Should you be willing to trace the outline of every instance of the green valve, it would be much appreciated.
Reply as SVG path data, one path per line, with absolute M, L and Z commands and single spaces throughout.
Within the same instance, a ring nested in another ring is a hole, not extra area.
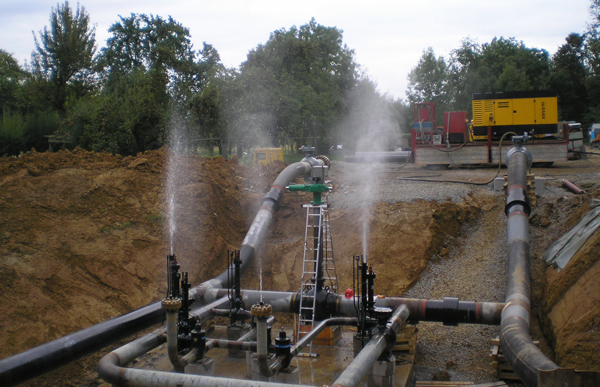
M 287 188 L 291 191 L 312 192 L 313 194 L 313 201 L 310 203 L 315 205 L 322 204 L 321 195 L 324 191 L 325 192 L 329 191 L 329 186 L 322 184 L 313 184 L 309 185 L 291 185 Z

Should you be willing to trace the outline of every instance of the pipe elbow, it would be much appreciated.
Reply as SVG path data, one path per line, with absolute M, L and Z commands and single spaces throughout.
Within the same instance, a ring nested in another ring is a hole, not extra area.
M 125 380 L 123 373 L 125 369 L 121 367 L 121 364 L 119 356 L 113 352 L 106 354 L 99 362 L 98 365 L 98 374 L 100 378 L 109 383 L 113 385 L 119 386 L 123 384 Z
M 268 378 L 274 376 L 275 373 L 271 368 L 268 363 L 267 354 L 258 354 L 257 356 L 257 360 L 259 368 L 261 375 Z

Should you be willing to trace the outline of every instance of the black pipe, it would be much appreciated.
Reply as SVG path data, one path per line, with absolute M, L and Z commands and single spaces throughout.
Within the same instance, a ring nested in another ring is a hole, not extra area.
M 108 320 L 39 346 L 0 361 L 0 385 L 5 387 L 12 386 L 43 374 L 105 347 L 161 322 L 163 316 L 160 301 L 138 309 L 124 315 Z
M 501 344 L 504 355 L 512 369 L 528 387 L 538 387 L 538 371 L 550 371 L 560 368 L 544 355 L 533 343 L 529 334 L 530 324 L 530 278 L 529 217 L 531 210 L 526 192 L 527 182 L 527 171 L 532 161 L 531 154 L 521 147 L 515 147 L 510 150 L 507 157 L 508 171 L 507 196 L 505 210 L 507 216 L 508 252 L 508 276 L 506 296 L 506 306 L 503 310 L 501 321 Z
M 383 298 L 378 298 L 375 302 L 375 307 L 386 307 L 394 309 L 401 305 L 406 305 L 410 312 L 409 323 L 415 324 L 421 321 L 436 322 L 441 322 L 447 325 L 454 325 L 466 323 L 475 324 L 500 325 L 502 309 L 506 305 L 503 303 L 460 301 L 454 298 L 447 298 L 440 300 L 413 299 L 393 297 L 387 297 Z M 330 298 L 328 308 L 333 311 L 332 314 L 338 316 L 352 316 L 356 315 L 355 308 L 355 302 L 351 299 L 346 299 L 343 295 L 339 295 Z
M 502 309 L 505 307 L 505 303 L 488 302 L 456 301 L 458 299 L 448 298 L 441 300 L 433 300 L 389 297 L 375 299 L 375 307 L 386 307 L 394 309 L 401 305 L 406 305 L 410 311 L 409 323 L 415 324 L 420 321 L 437 322 L 442 322 L 448 325 L 453 325 L 466 323 L 473 324 L 500 325 Z M 264 291 L 250 290 L 242 290 L 242 297 L 248 305 L 260 302 L 261 294 L 264 302 L 272 305 L 274 313 L 297 313 L 300 298 L 299 293 L 293 292 Z M 343 317 L 356 317 L 356 306 L 362 308 L 360 298 L 357 305 L 355 299 L 346 299 L 344 295 L 330 294 L 325 297 L 317 297 L 317 311 L 324 309 L 328 312 L 319 314 Z M 214 292 L 214 298 L 220 298 L 227 295 L 227 289 L 221 289 Z

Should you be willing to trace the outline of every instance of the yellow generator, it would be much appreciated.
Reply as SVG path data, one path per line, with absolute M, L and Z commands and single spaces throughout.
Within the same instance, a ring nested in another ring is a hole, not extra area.
M 278 160 L 284 162 L 284 157 L 283 148 L 257 148 L 253 150 L 253 161 L 254 165 L 260 164 L 265 165 Z
M 487 140 L 488 134 L 488 127 L 491 128 L 492 139 L 499 140 L 506 132 L 514 132 L 519 135 L 528 132 L 538 138 L 557 137 L 559 133 L 558 118 L 557 93 L 550 91 L 517 91 L 513 92 L 474 93 L 472 101 L 473 111 L 472 133 L 474 140 Z

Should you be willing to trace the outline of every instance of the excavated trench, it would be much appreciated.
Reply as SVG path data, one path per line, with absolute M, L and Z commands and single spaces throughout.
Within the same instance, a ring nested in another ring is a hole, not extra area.
M 151 152 L 131 158 L 79 151 L 53 154 L 32 154 L 16 159 L 0 159 L 0 219 L 2 223 L 0 255 L 1 359 L 162 298 L 166 289 L 164 267 L 165 248 L 163 179 L 164 151 Z M 448 296 L 471 301 L 503 301 L 506 283 L 506 223 L 502 196 L 489 189 L 434 183 L 403 183 L 398 177 L 423 173 L 412 166 L 402 169 L 397 166 L 381 166 L 376 172 L 381 175 L 377 188 L 381 194 L 372 206 L 369 260 L 377 274 L 376 294 L 438 299 Z M 533 310 L 532 334 L 545 354 L 562 365 L 599 371 L 597 363 L 600 301 L 592 298 L 581 312 L 570 301 L 584 294 L 600 294 L 600 286 L 591 280 L 598 269 L 597 252 L 600 240 L 590 241 L 581 256 L 573 259 L 581 264 L 559 276 L 539 260 L 545 246 L 576 222 L 591 199 L 599 195 L 594 181 L 590 179 L 587 196 L 575 196 L 549 184 L 554 192 L 540 198 L 531 220 L 533 274 Z M 247 168 L 231 160 L 191 158 L 186 165 L 188 172 L 179 184 L 182 203 L 188 209 L 179 220 L 179 258 L 195 284 L 212 278 L 224 270 L 226 250 L 238 248 L 261 200 L 282 165 L 265 168 Z M 495 380 L 488 359 L 490 340 L 499 334 L 497 327 L 472 325 L 447 327 L 437 323 L 420 323 L 416 365 L 412 381 L 439 379 L 478 381 Z M 265 290 L 298 291 L 300 282 L 305 213 L 300 205 L 311 200 L 307 194 L 287 193 L 272 224 L 270 234 L 241 284 L 244 289 L 258 289 L 258 262 L 262 260 Z M 331 216 L 340 289 L 352 287 L 352 256 L 361 252 L 360 221 L 353 199 L 358 183 L 348 171 L 357 166 L 334 163 L 331 177 L 335 186 Z M 103 353 L 91 355 L 27 383 L 31 386 L 99 386 L 95 366 Z M 494 171 L 450 171 L 452 179 L 485 180 Z M 592 173 L 595 166 L 581 162 L 579 174 Z

